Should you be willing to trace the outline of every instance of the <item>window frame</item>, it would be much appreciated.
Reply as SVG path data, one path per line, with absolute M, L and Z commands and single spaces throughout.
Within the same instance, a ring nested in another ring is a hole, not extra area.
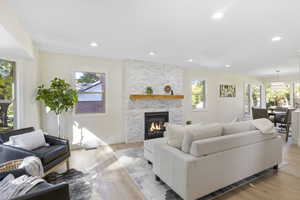
M 207 79 L 195 78 L 196 79 L 192 79 L 190 85 L 191 83 L 191 100 L 190 98 L 192 112 L 206 112 L 208 108 L 207 95 L 208 88 L 207 90 L 208 85 L 207 82 L 208 82 Z M 192 95 L 193 97 L 192 89 L 192 85 L 193 81 L 203 81 L 204 83 L 204 108 L 198 108 L 194 109 L 192 103 Z
M 76 73 L 80 72 L 81 73 L 92 73 L 101 74 L 105 74 L 105 80 L 104 89 L 104 93 L 102 92 L 84 92 L 80 94 L 104 94 L 104 106 L 105 112 L 101 113 L 102 112 L 98 112 L 92 113 L 94 112 L 80 113 L 76 113 L 76 104 L 73 110 L 73 115 L 76 117 L 83 116 L 87 116 L 104 115 L 108 115 L 107 97 L 108 93 L 107 88 L 108 72 L 104 71 L 102 72 L 90 70 L 86 71 L 87 70 L 79 70 L 81 69 L 72 72 L 72 74 L 73 86 L 78 93 L 78 94 L 81 93 L 77 90 L 76 89 L 76 84 L 77 80 L 76 77 Z

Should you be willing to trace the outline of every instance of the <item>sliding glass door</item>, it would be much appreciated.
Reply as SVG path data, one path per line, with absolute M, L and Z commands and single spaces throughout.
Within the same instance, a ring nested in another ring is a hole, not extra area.
M 15 62 L 9 61 L 2 59 L 0 59 L 0 131 L 2 131 L 15 128 L 14 127 L 16 122 L 15 119 L 16 108 L 15 99 Z

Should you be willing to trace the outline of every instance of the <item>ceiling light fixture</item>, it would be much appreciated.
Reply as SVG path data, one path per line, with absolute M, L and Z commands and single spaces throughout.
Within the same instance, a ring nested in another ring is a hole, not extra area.
M 91 42 L 90 45 L 92 47 L 98 47 L 99 46 L 98 43 L 94 42 Z
M 232 66 L 228 64 L 224 66 L 227 68 L 230 68 Z
M 157 54 L 153 51 L 152 51 L 148 53 L 150 54 L 148 55 L 153 56 Z
M 186 61 L 192 63 L 193 61 L 193 59 L 189 59 Z
M 282 37 L 280 36 L 275 36 L 272 38 L 272 42 L 276 42 L 282 40 Z
M 222 12 L 216 12 L 210 17 L 215 20 L 219 20 L 223 18 L 224 17 L 224 13 Z

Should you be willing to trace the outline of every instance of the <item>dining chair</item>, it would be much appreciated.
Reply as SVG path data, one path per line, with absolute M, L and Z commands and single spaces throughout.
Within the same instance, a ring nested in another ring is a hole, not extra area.
M 286 114 L 281 117 L 277 119 L 278 123 L 279 123 L 282 125 L 280 126 L 282 130 L 283 127 L 286 131 L 286 143 L 288 140 L 290 127 L 291 125 L 292 111 L 291 109 L 287 109 L 286 112 Z
M 265 118 L 269 119 L 269 117 L 267 109 L 261 108 L 256 108 L 252 107 L 252 115 L 253 119 L 256 119 Z

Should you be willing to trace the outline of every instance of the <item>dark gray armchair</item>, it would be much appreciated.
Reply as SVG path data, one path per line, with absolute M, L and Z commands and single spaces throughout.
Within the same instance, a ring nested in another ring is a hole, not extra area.
M 27 156 L 35 156 L 40 158 L 42 162 L 45 172 L 49 171 L 50 169 L 63 162 L 66 161 L 68 170 L 69 166 L 68 160 L 70 156 L 70 149 L 68 140 L 63 139 L 48 135 L 45 135 L 45 139 L 49 146 L 41 147 L 30 151 L 23 149 L 9 146 L 2 144 L 8 141 L 10 136 L 18 135 L 34 131 L 34 127 L 29 127 L 31 128 L 27 128 L 21 129 L 8 131 L 0 134 L 0 161 L 4 162 L 15 159 L 19 159 L 23 158 Z M 14 153 L 6 153 L 7 149 L 11 149 L 15 150 Z

